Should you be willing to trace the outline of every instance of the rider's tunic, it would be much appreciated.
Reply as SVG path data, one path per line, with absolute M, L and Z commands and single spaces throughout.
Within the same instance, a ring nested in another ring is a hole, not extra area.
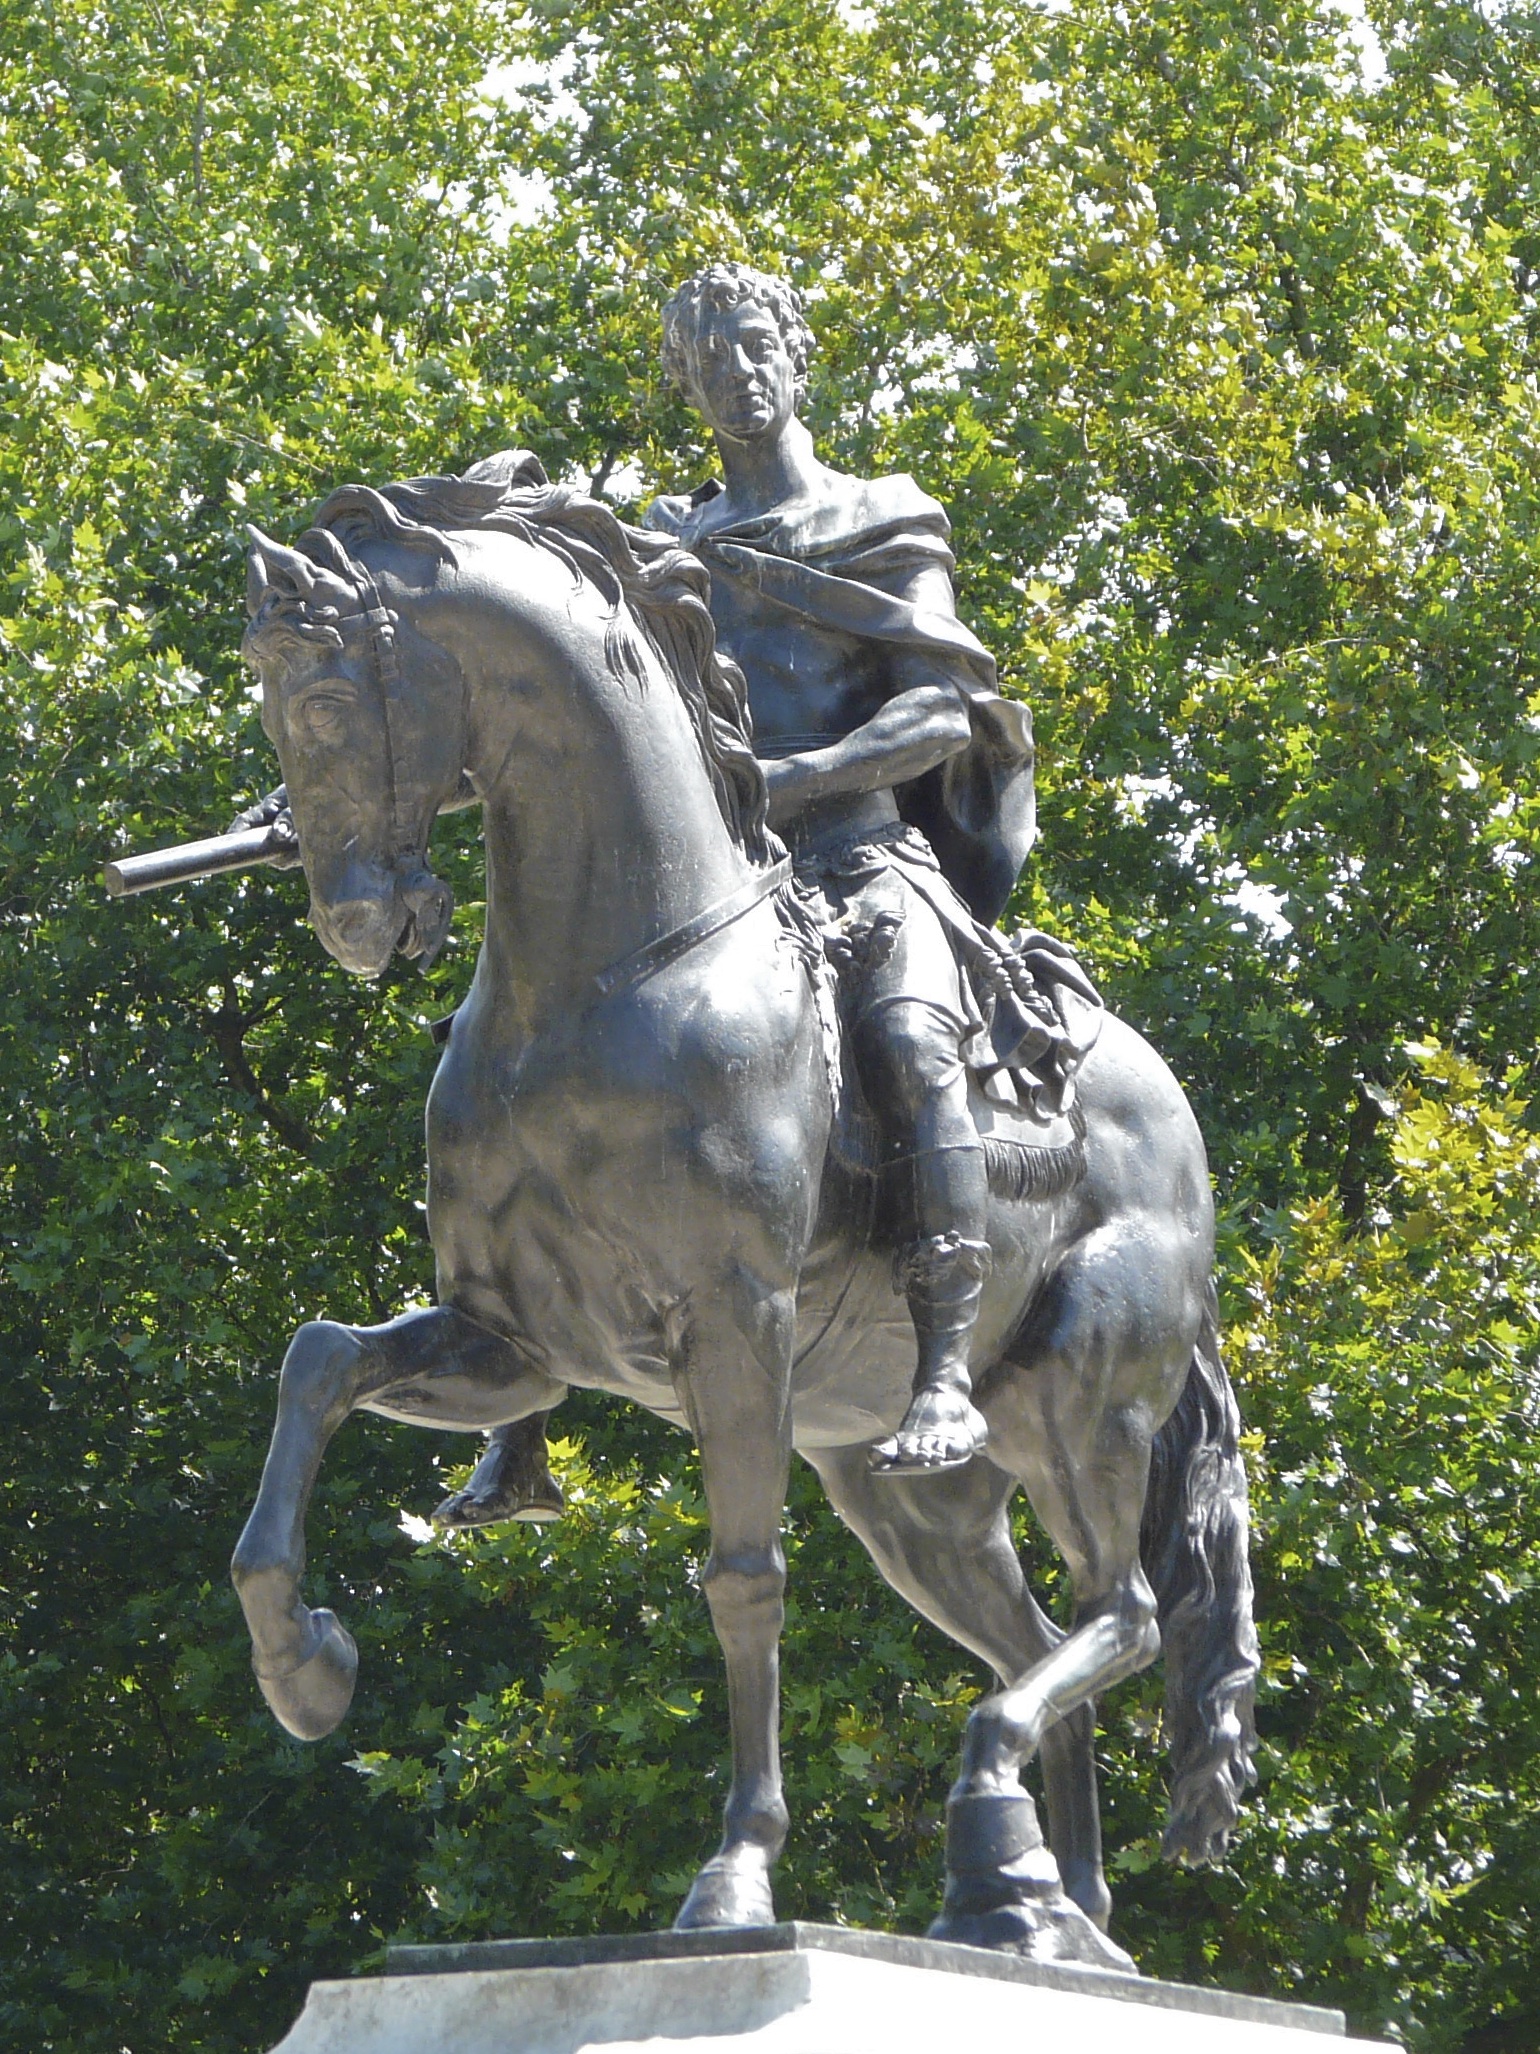
M 721 649 L 745 671 L 758 754 L 775 758 L 826 746 L 868 721 L 887 701 L 922 684 L 953 689 L 970 716 L 971 741 L 944 764 L 894 791 L 900 819 L 798 842 L 798 878 L 819 900 L 832 954 L 843 966 L 849 1024 L 881 1033 L 880 1013 L 893 1005 L 919 1003 L 931 1020 L 940 1070 L 963 1063 L 997 1083 L 1036 1064 L 1031 1097 L 1052 1099 L 1054 1074 L 1066 1079 L 1075 1062 L 1059 1012 L 1040 995 L 1041 974 L 1078 981 L 1091 1005 L 1096 996 L 1064 953 L 1043 937 L 1029 967 L 992 931 L 1035 835 L 1033 748 L 1029 711 L 997 693 L 994 660 L 953 611 L 947 515 L 906 475 L 867 481 L 836 476 L 825 498 L 770 517 L 711 528 L 711 503 L 723 490 L 714 480 L 690 496 L 658 498 L 644 520 L 697 552 L 712 572 L 711 608 Z

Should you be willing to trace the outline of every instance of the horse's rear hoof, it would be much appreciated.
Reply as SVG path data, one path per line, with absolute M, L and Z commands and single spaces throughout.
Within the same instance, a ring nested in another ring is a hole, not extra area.
M 353 1638 L 329 1608 L 311 1612 L 310 1621 L 319 1641 L 310 1655 L 297 1667 L 278 1675 L 266 1673 L 253 1662 L 262 1693 L 279 1723 L 292 1735 L 306 1741 L 317 1741 L 332 1732 L 342 1721 L 351 1705 L 358 1667 L 358 1650 Z
M 1024 1792 L 952 1796 L 947 1813 L 947 1887 L 942 1914 L 928 1930 L 931 1939 L 1014 1953 L 1039 1961 L 1076 1963 L 1126 1974 L 1139 1973 L 1131 1957 L 1106 1936 L 1064 1891 L 1057 1866 L 1042 1837 L 1032 1799 Z
M 469 1486 L 444 1499 L 432 1514 L 432 1524 L 443 1531 L 461 1531 L 510 1520 L 544 1524 L 561 1518 L 566 1510 L 564 1496 L 553 1478 L 548 1473 L 533 1481 L 491 1492 L 479 1492 Z

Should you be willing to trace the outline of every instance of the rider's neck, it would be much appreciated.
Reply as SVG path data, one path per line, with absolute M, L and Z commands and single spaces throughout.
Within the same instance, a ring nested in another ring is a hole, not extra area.
M 742 441 L 718 432 L 716 438 L 723 468 L 725 492 L 720 511 L 730 520 L 749 519 L 773 513 L 791 503 L 815 500 L 828 473 L 816 457 L 810 432 L 795 416 L 776 432 Z

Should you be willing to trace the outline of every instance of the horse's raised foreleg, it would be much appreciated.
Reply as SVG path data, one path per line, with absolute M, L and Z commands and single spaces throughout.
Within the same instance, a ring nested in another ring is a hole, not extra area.
M 733 1760 L 721 1845 L 697 1876 L 674 1924 L 681 1929 L 769 1924 L 775 1919 L 769 1874 L 785 1840 L 789 1821 L 782 1792 L 779 1740 L 779 1643 L 784 1614 L 785 1561 L 779 1535 L 791 1453 L 789 1391 L 794 1309 L 791 1290 L 762 1289 L 741 1280 L 719 1296 L 740 1302 L 737 1320 L 717 1314 L 694 1323 L 678 1382 L 697 1438 L 711 1523 L 711 1550 L 701 1579 L 727 1669 Z
M 988 1663 L 1006 1686 L 1051 1652 L 1065 1636 L 1043 1613 L 1026 1584 L 1007 1511 L 1018 1482 L 985 1460 L 952 1472 L 874 1478 L 865 1446 L 808 1452 L 835 1511 L 866 1547 L 885 1580 L 940 1630 Z M 1083 1707 L 1046 1729 L 1041 1746 L 1052 1850 L 1068 1895 L 1098 1926 L 1106 1927 L 1111 1901 L 1103 1873 L 1094 1758 L 1094 1709 Z
M 448 1307 L 411 1314 L 378 1328 L 353 1328 L 326 1321 L 309 1322 L 294 1335 L 280 1374 L 277 1416 L 257 1500 L 235 1551 L 230 1571 L 252 1636 L 253 1664 L 263 1693 L 279 1722 L 300 1739 L 319 1739 L 338 1725 L 350 1704 L 357 1667 L 357 1647 L 331 1611 L 308 1609 L 299 1592 L 305 1564 L 304 1518 L 325 1446 L 344 1420 L 363 1404 L 433 1425 L 477 1425 L 550 1404 L 559 1389 L 532 1367 L 515 1347 Z

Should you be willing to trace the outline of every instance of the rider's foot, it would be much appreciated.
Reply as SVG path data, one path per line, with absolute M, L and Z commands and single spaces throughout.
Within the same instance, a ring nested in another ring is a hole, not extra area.
M 930 1386 L 917 1391 L 897 1434 L 871 1447 L 868 1466 L 878 1475 L 902 1475 L 940 1472 L 963 1466 L 986 1447 L 988 1436 L 987 1422 L 970 1401 L 967 1392 L 946 1386 Z

